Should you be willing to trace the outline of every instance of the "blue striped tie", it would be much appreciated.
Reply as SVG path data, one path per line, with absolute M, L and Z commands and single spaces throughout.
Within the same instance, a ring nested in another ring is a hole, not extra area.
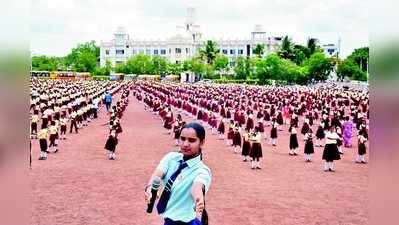
M 165 212 L 167 204 L 170 198 L 172 186 L 175 180 L 182 170 L 187 167 L 187 163 L 182 160 L 179 160 L 180 164 L 178 168 L 172 175 L 169 179 L 165 186 L 165 187 L 157 204 L 157 210 L 159 214 L 161 214 Z

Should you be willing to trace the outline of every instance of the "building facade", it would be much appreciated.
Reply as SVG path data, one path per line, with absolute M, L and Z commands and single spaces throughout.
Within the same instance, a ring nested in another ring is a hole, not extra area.
M 164 40 L 146 40 L 132 39 L 123 27 L 119 27 L 115 33 L 114 37 L 111 41 L 101 42 L 100 49 L 100 65 L 104 66 L 107 60 L 113 65 L 117 65 L 126 61 L 130 58 L 138 54 L 143 54 L 152 56 L 157 55 L 167 58 L 171 63 L 181 63 L 187 59 L 193 57 L 198 53 L 198 49 L 201 48 L 208 39 L 204 38 L 199 25 L 195 21 L 195 9 L 190 6 L 187 10 L 187 16 L 182 27 L 177 25 L 175 35 Z M 230 62 L 230 66 L 234 66 L 236 58 L 240 56 L 245 57 L 254 55 L 253 50 L 257 44 L 264 44 L 264 54 L 266 55 L 277 50 L 281 44 L 282 37 L 276 37 L 268 36 L 261 25 L 256 25 L 249 39 L 224 39 L 214 40 L 220 50 L 220 52 L 228 57 Z

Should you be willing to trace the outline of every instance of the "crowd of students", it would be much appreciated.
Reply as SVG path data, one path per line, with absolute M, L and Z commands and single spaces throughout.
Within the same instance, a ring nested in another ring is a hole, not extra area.
M 369 95 L 368 90 L 343 90 L 342 88 L 319 84 L 315 87 L 291 86 L 274 87 L 270 86 L 186 84 L 150 81 L 136 81 L 134 89 L 134 94 L 138 100 L 143 102 L 147 111 L 151 111 L 159 115 L 163 122 L 163 126 L 169 133 L 173 130 L 176 143 L 179 137 L 179 128 L 186 122 L 181 119 L 183 114 L 207 126 L 213 133 L 217 132 L 220 140 L 226 138 L 226 145 L 231 146 L 234 153 L 241 153 L 243 161 L 249 161 L 251 169 L 261 169 L 260 160 L 263 156 L 262 146 L 270 145 L 273 150 L 278 144 L 278 137 L 286 132 L 283 128 L 288 127 L 289 141 L 287 148 L 289 156 L 295 156 L 299 154 L 300 143 L 298 135 L 302 135 L 304 162 L 311 162 L 315 147 L 324 147 L 322 158 L 324 162 L 324 171 L 335 171 L 334 160 L 340 160 L 345 151 L 342 147 L 351 148 L 353 137 L 357 136 L 357 142 L 358 154 L 354 162 L 365 163 L 366 145 L 368 138 L 369 110 Z M 173 111 L 179 112 L 176 118 Z
M 49 153 L 57 153 L 60 149 L 60 141 L 69 138 L 77 138 L 73 136 L 68 135 L 74 132 L 78 134 L 80 130 L 88 126 L 90 122 L 98 118 L 98 114 L 105 100 L 105 95 L 114 95 L 122 89 L 126 89 L 129 84 L 125 82 L 103 81 L 86 81 L 50 80 L 44 80 L 32 78 L 30 84 L 30 121 L 31 119 L 30 133 L 31 139 L 37 139 L 40 147 L 40 155 L 39 160 L 46 160 Z M 126 107 L 125 103 L 126 99 L 122 99 L 125 93 L 123 91 L 122 98 L 113 109 L 115 110 L 110 112 L 111 118 L 116 111 L 121 107 Z M 32 157 L 29 161 L 32 162 Z

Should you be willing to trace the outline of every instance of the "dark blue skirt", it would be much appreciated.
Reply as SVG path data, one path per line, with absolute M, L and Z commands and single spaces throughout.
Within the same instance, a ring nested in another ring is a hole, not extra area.
M 175 221 L 172 220 L 168 218 L 165 218 L 164 221 L 165 221 L 164 225 L 202 225 L 201 221 L 196 218 L 193 220 L 189 222 Z

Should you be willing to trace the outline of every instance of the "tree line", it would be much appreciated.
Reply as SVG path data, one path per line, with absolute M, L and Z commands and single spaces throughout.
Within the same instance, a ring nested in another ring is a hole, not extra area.
M 139 54 L 129 58 L 126 62 L 113 66 L 108 60 L 103 67 L 99 67 L 100 49 L 94 41 L 79 44 L 64 57 L 34 56 L 31 59 L 32 70 L 49 71 L 65 71 L 88 72 L 94 75 L 108 75 L 112 72 L 130 74 L 179 74 L 184 71 L 191 71 L 202 78 L 224 80 L 257 80 L 257 83 L 264 84 L 271 80 L 283 81 L 290 84 L 294 83 L 305 84 L 314 81 L 322 81 L 328 79 L 331 72 L 335 72 L 339 79 L 349 78 L 349 79 L 366 81 L 367 77 L 369 57 L 369 47 L 355 49 L 353 53 L 345 59 L 340 59 L 335 56 L 329 57 L 325 55 L 315 39 L 309 39 L 306 45 L 295 44 L 288 36 L 285 36 L 278 51 L 265 55 L 265 45 L 257 44 L 253 50 L 254 56 L 250 57 L 239 56 L 235 58 L 235 64 L 231 65 L 227 56 L 222 54 L 215 41 L 207 40 L 195 56 L 179 64 L 169 62 L 166 58 L 158 55 L 151 56 L 143 54 Z

